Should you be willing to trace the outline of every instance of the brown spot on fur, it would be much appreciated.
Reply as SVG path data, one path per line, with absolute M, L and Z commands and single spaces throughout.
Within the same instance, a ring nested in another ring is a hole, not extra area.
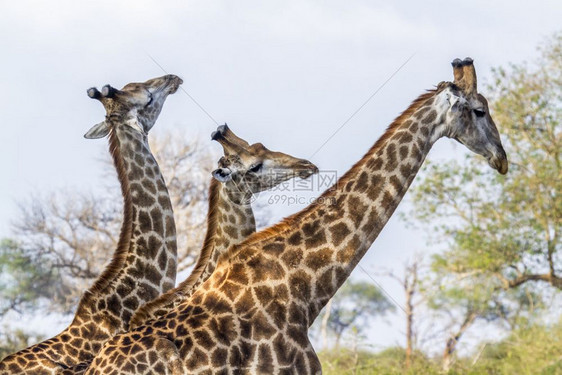
M 357 180 L 356 191 L 359 193 L 361 193 L 365 191 L 368 187 L 368 176 L 366 172 L 364 171 L 363 171 Z
M 391 172 L 396 168 L 397 164 L 397 160 L 396 145 L 393 143 L 391 143 L 387 146 L 386 151 L 386 155 L 387 159 L 385 165 L 385 170 L 389 172 Z
M 251 313 L 255 306 L 255 302 L 251 291 L 249 290 L 245 290 L 240 298 L 236 303 L 235 305 L 235 309 L 236 313 L 242 315 L 240 316 L 245 316 L 245 314 Z
M 366 164 L 366 167 L 372 170 L 378 170 L 382 168 L 384 162 L 383 161 L 381 157 L 377 157 L 379 158 L 370 159 Z
M 274 334 L 276 330 L 274 326 L 270 324 L 264 314 L 259 312 L 253 317 L 252 322 L 253 328 L 252 339 L 256 341 L 263 339 L 267 340 L 269 338 Z
M 331 226 L 329 229 L 331 234 L 332 242 L 335 247 L 339 246 L 344 239 L 351 233 L 351 231 L 347 225 L 343 222 L 341 222 Z
M 400 158 L 403 160 L 407 158 L 409 153 L 409 148 L 407 146 L 403 145 L 400 148 Z
M 316 233 L 309 237 L 305 239 L 305 244 L 307 248 L 312 248 L 320 246 L 325 244 L 326 242 L 326 236 L 324 230 L 320 230 L 316 232 Z
M 224 366 L 228 353 L 226 349 L 218 348 L 216 348 L 213 352 L 211 356 L 211 361 L 213 366 L 217 368 L 220 368 Z
M 230 237 L 233 239 L 238 239 L 238 233 L 237 229 L 233 226 L 229 225 L 225 225 L 223 228 L 224 232 Z
M 409 178 L 411 172 L 411 168 L 410 167 L 406 165 L 402 165 L 400 168 L 400 172 L 402 176 L 406 179 Z
M 271 255 L 278 256 L 282 253 L 285 247 L 284 244 L 280 243 L 269 243 L 271 244 L 267 244 L 263 247 L 263 251 L 270 253 Z
M 305 265 L 310 268 L 314 271 L 316 271 L 324 266 L 330 259 L 333 251 L 328 248 L 324 248 L 316 251 L 307 252 L 307 255 L 305 259 Z
M 212 349 L 215 345 L 212 338 L 209 333 L 205 330 L 198 330 L 193 332 L 194 341 L 199 345 L 208 350 Z
M 360 198 L 353 196 L 348 198 L 347 207 L 348 212 L 350 213 L 350 217 L 354 223 L 355 227 L 359 227 L 360 223 L 363 219 L 363 215 L 367 208 L 367 205 L 362 202 Z
M 297 246 L 301 244 L 302 242 L 302 236 L 300 231 L 298 232 L 296 232 L 289 237 L 288 242 L 289 244 L 293 246 Z
M 232 266 L 232 269 L 229 275 L 229 280 L 240 285 L 248 285 L 249 281 L 247 274 L 246 268 L 242 265 L 240 264 L 236 264 Z
M 294 249 L 290 249 L 285 251 L 281 257 L 282 262 L 285 264 L 289 267 L 296 267 L 301 261 L 303 257 L 302 251 Z
M 413 140 L 413 136 L 408 132 L 407 131 L 403 131 L 400 136 L 399 141 L 399 142 L 404 144 L 405 143 L 409 143 Z M 402 147 L 404 147 L 403 145 Z
M 387 216 L 390 212 L 389 211 L 394 209 L 394 195 L 387 191 L 385 191 L 384 194 L 383 199 L 381 203 L 381 206 Z
M 379 196 L 382 190 L 383 189 L 381 189 L 385 181 L 385 177 L 384 177 L 379 174 L 373 174 L 371 177 L 371 187 L 368 192 L 368 197 L 371 201 L 375 201 Z
M 437 116 L 437 112 L 433 109 L 434 110 L 431 110 L 423 120 L 422 122 L 425 124 L 431 124 L 436 120 Z
M 301 271 L 297 271 L 292 273 L 289 278 L 289 282 L 291 294 L 294 298 L 299 299 L 303 301 L 309 301 L 311 294 L 310 285 L 311 281 L 309 276 L 305 272 Z
M 230 348 L 228 360 L 228 364 L 233 368 L 241 367 L 243 364 L 243 356 L 241 351 L 239 347 L 238 346 L 234 346 Z
M 229 345 L 236 339 L 237 335 L 235 324 L 233 318 L 229 315 L 222 317 L 218 317 L 210 320 L 210 329 L 213 333 L 216 340 L 220 343 L 225 345 Z M 226 355 L 222 358 L 223 362 L 226 356 Z
M 417 112 L 416 110 L 415 117 L 418 119 L 422 119 L 426 113 L 430 110 L 430 107 L 426 106 L 422 106 Z
M 265 344 L 261 344 L 259 347 L 258 364 L 258 369 L 257 367 L 258 373 L 264 374 L 273 373 L 274 368 L 273 365 L 273 358 L 269 346 Z
M 159 208 L 155 208 L 151 211 L 150 215 L 152 219 L 152 230 L 158 233 L 163 233 L 164 229 L 164 227 L 162 217 L 163 216 L 161 211 Z
M 284 278 L 284 272 L 282 267 L 276 259 L 270 259 L 263 256 L 257 256 L 247 262 L 248 266 L 252 273 L 252 282 L 259 282 L 269 280 L 278 280 Z
M 267 306 L 274 298 L 274 292 L 272 288 L 267 286 L 258 286 L 253 288 L 253 290 L 261 306 Z
M 196 347 L 188 358 L 186 362 L 186 365 L 189 370 L 194 370 L 199 367 L 207 365 L 209 363 L 209 359 L 206 353 L 201 350 L 197 348 Z

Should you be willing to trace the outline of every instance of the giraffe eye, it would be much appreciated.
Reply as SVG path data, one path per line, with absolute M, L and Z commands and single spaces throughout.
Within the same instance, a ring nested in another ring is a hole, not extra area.
M 153 100 L 153 98 L 151 94 L 149 100 L 145 106 L 147 106 L 151 104 Z
M 486 112 L 484 110 L 478 109 L 473 109 L 473 111 L 476 116 L 480 118 L 485 116 Z
M 262 169 L 263 165 L 263 163 L 257 163 L 249 169 L 250 172 L 257 173 Z

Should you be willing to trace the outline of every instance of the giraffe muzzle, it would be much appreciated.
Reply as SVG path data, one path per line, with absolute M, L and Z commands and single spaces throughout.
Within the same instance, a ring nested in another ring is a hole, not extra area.
M 492 156 L 488 160 L 489 165 L 493 168 L 497 170 L 500 174 L 505 175 L 508 171 L 508 160 L 505 151 L 500 147 L 499 151 Z
M 309 161 L 305 160 L 303 161 L 302 161 L 298 167 L 298 172 L 297 174 L 299 178 L 305 179 L 319 172 L 319 168 L 314 164 Z
M 171 74 L 166 76 L 168 80 L 170 89 L 169 92 L 169 94 L 174 94 L 178 89 L 181 84 L 183 84 L 183 80 L 179 77 Z
M 508 162 L 507 158 L 492 158 L 488 160 L 489 165 L 493 168 L 497 170 L 500 174 L 505 175 L 508 171 Z

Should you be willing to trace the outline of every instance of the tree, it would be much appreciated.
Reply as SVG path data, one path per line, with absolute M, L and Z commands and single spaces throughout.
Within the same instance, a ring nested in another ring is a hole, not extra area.
M 519 316 L 526 307 L 536 307 L 546 289 L 562 290 L 562 200 L 560 196 L 562 189 L 562 127 L 560 123 L 562 107 L 562 32 L 549 39 L 542 48 L 539 60 L 534 66 L 524 64 L 495 69 L 493 73 L 493 84 L 489 85 L 492 115 L 500 129 L 510 164 L 510 170 L 505 177 L 491 172 L 482 159 L 469 154 L 463 162 L 432 163 L 423 177 L 412 190 L 414 206 L 413 217 L 427 225 L 433 239 L 447 244 L 448 249 L 433 258 L 433 270 L 436 274 L 435 279 L 440 281 L 440 293 L 434 300 L 434 307 L 457 312 L 460 318 L 447 341 L 444 353 L 444 362 L 448 361 L 463 333 L 478 319 L 495 320 L 499 317 Z
M 472 374 L 492 373 L 497 374 L 537 374 L 552 375 L 562 373 L 562 358 L 560 354 L 560 349 L 562 338 L 562 321 L 547 324 L 538 324 L 516 329 L 498 343 L 489 343 L 483 349 L 481 354 L 472 361 Z
M 404 365 L 406 369 L 410 369 L 412 364 L 412 357 L 414 353 L 414 346 L 416 339 L 416 333 L 414 327 L 414 320 L 416 309 L 420 304 L 424 302 L 424 298 L 420 296 L 420 281 L 419 274 L 422 261 L 421 256 L 416 256 L 413 260 L 405 265 L 403 277 L 398 276 L 391 272 L 387 275 L 399 283 L 403 289 L 405 297 L 405 302 L 404 311 L 406 319 L 406 344 Z
M 428 306 L 437 312 L 436 319 L 444 323 L 444 328 L 446 333 L 445 344 L 442 354 L 442 369 L 447 372 L 452 366 L 455 359 L 454 355 L 459 342 L 469 328 L 477 321 L 501 324 L 507 322 L 517 323 L 523 313 L 528 312 L 540 306 L 541 297 L 528 285 L 518 288 L 505 290 L 493 284 L 494 281 L 484 276 L 480 278 L 476 276 L 466 277 L 451 274 L 447 269 L 440 269 L 438 265 L 434 265 L 434 274 L 431 280 L 434 284 L 428 294 Z
M 20 270 L 24 279 L 16 279 L 11 290 L 25 290 L 28 277 L 35 280 L 36 270 L 41 270 L 42 280 L 48 280 L 44 288 L 49 291 L 48 309 L 64 313 L 72 311 L 84 290 L 89 287 L 109 260 L 117 242 L 122 218 L 122 201 L 116 175 L 108 154 L 103 160 L 105 173 L 100 186 L 106 187 L 95 191 L 83 192 L 69 190 L 32 198 L 20 205 L 20 215 L 14 222 L 14 241 L 11 246 L 14 256 L 26 257 L 22 261 L 28 268 Z M 175 134 L 169 134 L 159 137 L 151 137 L 151 147 L 166 180 L 174 210 L 178 236 L 178 271 L 184 270 L 194 263 L 203 240 L 207 207 L 207 193 L 213 167 L 218 157 L 214 154 L 197 139 L 191 139 Z M 7 304 L 26 305 L 18 302 L 14 296 Z M 47 295 L 41 293 L 33 296 L 39 298 Z M 32 301 L 32 296 L 25 296 L 26 301 Z
M 323 323 L 320 328 L 322 336 L 326 337 L 326 330 L 333 332 L 335 336 L 335 347 L 338 349 L 343 333 L 354 326 L 359 332 L 360 327 L 365 327 L 368 319 L 376 315 L 381 315 L 394 308 L 390 301 L 374 286 L 370 283 L 361 281 L 355 282 L 349 279 L 338 291 L 324 309 L 321 321 Z
M 20 312 L 24 310 L 35 306 L 40 297 L 50 298 L 63 291 L 56 289 L 56 283 L 52 283 L 57 277 L 56 270 L 52 269 L 49 264 L 43 264 L 34 262 L 32 256 L 24 251 L 17 243 L 11 240 L 5 239 L 0 242 L 0 318 L 12 310 Z

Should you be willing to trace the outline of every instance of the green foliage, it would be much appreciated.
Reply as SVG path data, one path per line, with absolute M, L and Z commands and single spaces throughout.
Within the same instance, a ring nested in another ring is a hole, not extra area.
M 411 368 L 405 370 L 405 349 L 398 347 L 393 347 L 384 350 L 378 353 L 373 353 L 366 351 L 361 351 L 355 352 L 348 350 L 327 351 L 319 353 L 319 357 L 321 361 L 324 375 L 343 375 L 347 374 L 368 375 L 374 374 L 381 375 L 389 375 L 440 374 L 440 369 L 437 363 L 433 361 L 420 352 L 413 353 Z
M 330 322 L 329 324 L 334 330 L 338 330 L 342 326 L 348 327 L 362 319 L 375 315 L 383 314 L 388 311 L 395 309 L 391 303 L 382 293 L 382 292 L 371 283 L 362 281 L 356 282 L 348 280 L 341 288 L 334 297 Z
M 562 374 L 562 321 L 548 325 L 532 325 L 512 331 L 508 337 L 496 343 L 489 343 L 482 346 L 468 357 L 461 357 L 454 363 L 449 371 L 445 372 L 441 370 L 440 359 L 429 357 L 420 352 L 414 352 L 410 369 L 405 369 L 405 349 L 398 347 L 392 347 L 377 353 L 362 351 L 355 352 L 350 350 L 327 351 L 319 353 L 323 368 L 323 373 L 329 375 L 351 374 L 370 375 L 410 375 L 417 374 L 480 375 L 484 374 L 499 375 L 549 375 Z
M 39 297 L 50 297 L 55 292 L 52 287 L 52 281 L 56 275 L 50 268 L 48 264 L 34 262 L 31 255 L 11 240 L 5 239 L 0 242 L 0 317 L 11 310 L 21 311 L 22 310 L 32 308 L 36 305 Z
M 486 345 L 478 358 L 470 363 L 463 363 L 464 371 L 469 374 L 510 374 L 523 375 L 540 374 L 544 375 L 551 374 L 562 374 L 562 321 L 554 324 L 546 325 L 536 325 L 514 330 L 508 337 L 497 343 Z
M 369 318 L 394 310 L 392 303 L 383 295 L 381 291 L 372 284 L 368 282 L 347 280 L 344 284 L 338 291 L 333 298 L 331 305 L 331 309 L 328 321 L 328 327 L 336 336 L 336 345 L 339 345 L 339 340 L 345 331 L 353 327 L 359 331 L 361 327 L 365 327 Z

